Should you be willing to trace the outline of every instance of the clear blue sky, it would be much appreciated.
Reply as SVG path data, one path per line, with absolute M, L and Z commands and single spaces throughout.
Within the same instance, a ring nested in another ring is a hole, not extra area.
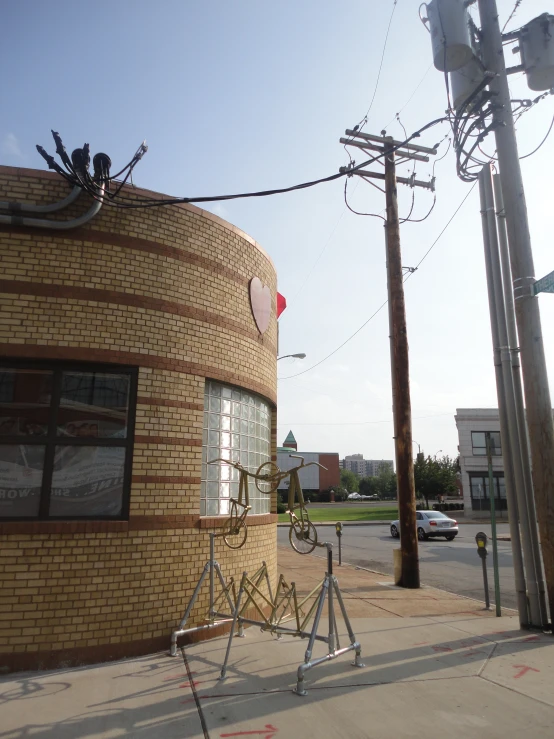
M 374 92 L 393 0 L 318 1 L 286 0 L 274 4 L 250 0 L 189 2 L 185 0 L 60 1 L 4 0 L 2 7 L 3 112 L 0 121 L 0 160 L 3 164 L 44 169 L 45 165 L 34 148 L 37 142 L 53 153 L 50 128 L 60 131 L 68 150 L 89 141 L 92 152 L 106 151 L 117 168 L 126 163 L 144 138 L 150 149 L 134 173 L 136 185 L 179 196 L 219 194 L 286 186 L 336 172 L 348 159 L 338 139 L 364 116 Z M 270 253 L 278 269 L 279 288 L 290 304 L 280 321 L 280 353 L 306 352 L 305 361 L 281 360 L 279 369 L 279 441 L 292 429 L 302 451 L 362 452 L 368 458 L 393 458 L 387 310 L 383 309 L 346 346 L 316 368 L 293 378 L 328 355 L 362 325 L 386 299 L 383 229 L 379 219 L 353 215 L 344 208 L 342 180 L 293 194 L 215 205 L 212 210 L 250 234 Z M 456 453 L 455 407 L 496 407 L 496 400 L 477 188 L 406 287 L 412 387 L 413 435 L 427 453 Z M 418 2 L 397 0 L 380 79 L 365 131 L 403 135 L 394 118 L 397 111 L 409 133 L 445 112 L 446 98 L 443 76 L 433 68 L 429 38 L 417 15 Z M 554 152 L 554 134 L 537 155 L 523 162 L 537 278 L 554 269 L 552 246 L 552 190 L 550 166 Z M 427 222 L 402 227 L 403 263 L 409 267 L 418 263 L 471 187 L 456 179 L 452 153 L 437 165 L 437 206 Z M 523 117 L 518 127 L 520 153 L 531 151 L 543 137 L 554 114 L 553 96 Z M 349 182 L 352 207 L 365 212 L 383 212 L 384 196 L 368 184 Z M 554 367 L 554 296 L 544 295 L 540 300 L 549 369 Z M 550 9 L 547 0 L 524 0 L 512 24 L 513 28 Z M 429 194 L 418 190 L 414 216 L 423 216 L 431 203 Z M 520 74 L 511 80 L 513 97 L 532 96 Z M 420 143 L 434 144 L 449 133 L 445 125 L 430 131 Z M 500 18 L 507 19 L 514 0 L 499 0 Z M 402 213 L 409 209 L 411 193 L 400 192 Z M 422 163 L 417 175 L 426 179 L 431 169 Z

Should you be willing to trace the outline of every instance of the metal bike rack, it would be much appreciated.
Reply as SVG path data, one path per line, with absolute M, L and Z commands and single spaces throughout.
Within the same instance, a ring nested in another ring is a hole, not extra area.
M 336 658 L 350 651 L 355 651 L 354 667 L 365 667 L 361 659 L 361 646 L 357 640 L 350 623 L 337 579 L 333 573 L 332 543 L 326 542 L 317 545 L 327 548 L 327 571 L 319 589 L 316 614 L 310 631 L 304 630 L 300 624 L 297 613 L 297 629 L 281 626 L 282 619 L 275 620 L 279 592 L 277 592 L 273 612 L 269 620 L 259 621 L 242 617 L 241 601 L 245 591 L 249 602 L 253 602 L 252 592 L 247 586 L 248 579 L 246 571 L 243 575 L 232 618 L 232 624 L 224 660 L 221 670 L 220 680 L 225 679 L 233 637 L 238 623 L 239 636 L 242 635 L 244 624 L 255 625 L 278 636 L 286 634 L 309 639 L 303 663 L 298 667 L 296 688 L 293 692 L 304 697 L 307 693 L 304 686 L 305 673 L 313 667 Z M 335 597 L 338 602 L 349 636 L 350 644 L 342 649 L 340 646 L 335 613 Z M 326 637 L 317 633 L 326 599 L 328 603 L 328 633 Z M 328 644 L 328 653 L 320 658 L 312 659 L 313 648 L 316 640 Z M 308 618 L 313 613 L 314 607 L 309 610 Z M 296 605 L 296 597 L 294 593 L 292 599 Z
M 214 541 L 217 535 L 210 532 L 210 559 L 206 563 L 177 630 L 171 634 L 170 656 L 177 656 L 177 638 L 186 634 L 212 629 L 223 624 L 233 621 L 233 616 L 235 609 L 235 583 L 232 577 L 227 584 L 223 577 L 219 563 L 215 560 L 214 551 Z M 207 619 L 208 623 L 195 627 L 185 628 L 191 611 L 205 579 L 209 574 L 209 585 L 210 599 Z M 218 602 L 223 595 L 227 602 L 230 612 L 223 613 L 216 609 L 214 572 L 217 576 L 221 589 L 217 600 Z M 233 598 L 229 595 L 233 592 Z

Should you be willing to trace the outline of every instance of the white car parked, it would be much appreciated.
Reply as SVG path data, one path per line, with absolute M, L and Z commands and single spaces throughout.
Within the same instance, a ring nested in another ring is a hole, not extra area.
M 443 536 L 449 541 L 453 540 L 459 533 L 457 521 L 448 517 L 443 513 L 439 511 L 416 511 L 417 536 L 420 541 L 433 537 Z M 393 538 L 399 538 L 400 534 L 400 525 L 398 520 L 392 522 L 390 528 L 390 533 Z

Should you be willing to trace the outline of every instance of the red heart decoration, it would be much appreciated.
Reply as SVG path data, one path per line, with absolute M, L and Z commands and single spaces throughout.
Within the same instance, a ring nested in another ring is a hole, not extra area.
M 271 292 L 269 286 L 264 286 L 258 277 L 253 277 L 250 282 L 249 288 L 251 308 L 255 322 L 260 333 L 263 334 L 267 329 L 269 325 L 271 313 Z

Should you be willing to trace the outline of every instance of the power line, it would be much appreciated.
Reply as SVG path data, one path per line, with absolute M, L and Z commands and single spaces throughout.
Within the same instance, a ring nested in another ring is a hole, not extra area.
M 373 105 L 379 85 L 384 59 L 390 30 L 397 4 L 397 0 L 394 0 L 392 9 L 387 28 L 382 51 L 378 72 L 374 90 L 368 109 L 365 115 L 358 125 L 364 127 L 368 120 L 368 117 Z
M 466 201 L 475 187 L 478 182 L 474 182 L 472 186 L 466 194 L 461 202 L 451 217 L 430 247 L 414 268 L 415 271 L 426 258 L 442 236 L 449 226 Z M 406 277 L 404 281 L 408 281 L 407 280 L 414 272 L 410 272 Z
M 278 423 L 278 427 L 307 426 L 319 426 L 323 425 L 327 426 L 357 426 L 390 423 L 392 422 L 392 418 L 385 420 L 381 420 L 361 422 L 348 422 L 330 423 L 326 422 L 323 424 L 321 422 L 317 423 L 305 423 L 283 422 Z M 413 420 L 420 420 L 424 419 L 448 416 L 453 416 L 452 412 L 444 413 L 418 417 L 413 418 Z
M 389 300 L 387 300 L 353 333 L 353 334 L 327 356 L 311 367 L 296 374 L 287 377 L 277 378 L 280 380 L 292 379 L 293 378 L 299 376 L 308 372 L 320 365 L 337 352 L 359 333 L 387 304 Z
M 397 116 L 406 108 L 413 98 L 427 76 L 430 70 L 435 66 L 432 62 L 427 69 L 417 85 L 410 96 L 406 102 L 395 115 L 383 128 L 387 129 L 389 125 L 395 121 Z
M 78 163 L 72 162 L 66 154 L 58 133 L 52 132 L 58 145 L 57 149 L 67 170 L 64 170 L 40 145 L 36 148 L 47 162 L 50 169 L 54 170 L 72 184 L 79 187 L 104 204 L 116 207 L 133 209 L 192 203 L 213 202 L 267 196 L 286 193 L 309 188 L 323 183 L 330 182 L 345 176 L 351 176 L 358 170 L 385 157 L 384 151 L 356 166 L 343 167 L 338 173 L 325 177 L 284 188 L 227 195 L 157 199 L 128 197 L 123 195 L 116 197 L 121 189 L 121 183 L 114 183 L 114 179 L 103 171 L 91 177 L 88 168 L 90 158 L 88 144 L 81 150 L 75 150 L 72 157 L 79 153 Z M 413 139 L 420 137 L 421 133 L 445 121 L 448 117 L 441 117 L 426 124 L 415 132 L 407 139 L 391 149 L 391 153 L 403 147 Z M 128 170 L 130 172 L 146 151 L 146 146 L 143 144 L 133 159 L 122 171 Z M 105 195 L 100 195 L 98 191 L 98 183 L 101 179 L 105 186 Z M 108 191 L 111 183 L 118 184 L 115 194 Z
M 348 338 L 338 347 L 320 361 L 308 368 L 300 372 L 290 376 L 278 378 L 278 380 L 287 380 L 305 374 L 320 365 L 336 353 L 356 336 L 387 304 L 389 300 L 385 300 L 373 314 Z M 476 183 L 474 183 L 454 212 L 444 227 L 414 269 L 414 271 L 418 268 L 438 242 L 462 207 L 475 187 Z M 410 272 L 403 281 L 407 281 L 414 272 Z
M 518 9 L 522 2 L 522 0 L 516 0 L 514 7 L 503 27 L 501 33 L 503 33 L 510 22 L 515 15 Z
M 525 159 L 533 155 L 541 148 L 548 138 L 554 126 L 554 116 L 548 130 L 545 136 L 539 145 L 531 152 L 523 156 L 519 157 L 520 160 Z

